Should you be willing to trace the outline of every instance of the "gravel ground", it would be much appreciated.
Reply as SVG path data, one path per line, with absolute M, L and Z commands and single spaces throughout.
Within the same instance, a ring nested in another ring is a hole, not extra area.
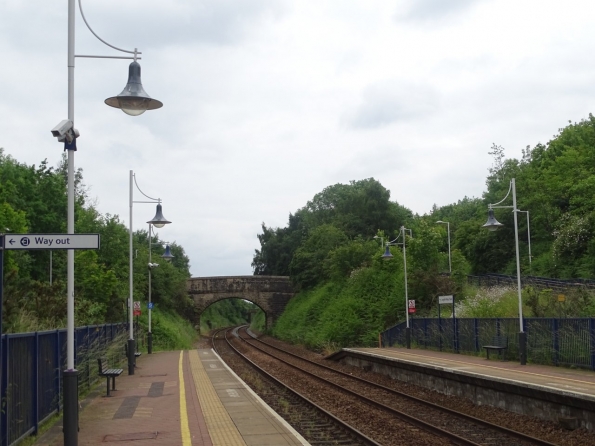
M 543 421 L 538 419 L 509 412 L 489 406 L 476 406 L 470 401 L 460 397 L 448 396 L 420 387 L 392 379 L 386 376 L 326 360 L 322 355 L 299 346 L 292 345 L 264 335 L 261 340 L 298 355 L 333 368 L 411 395 L 523 433 L 562 446 L 595 446 L 595 433 L 580 429 L 572 431 L 565 430 L 556 423 Z M 382 444 L 389 445 L 431 445 L 452 444 L 397 420 L 387 419 L 385 414 L 367 408 L 363 409 L 353 400 L 339 398 L 337 393 L 329 394 L 322 390 L 316 381 L 288 376 L 297 391 L 307 392 L 310 398 L 339 416 Z M 271 373 L 283 375 L 289 373 L 267 355 L 250 352 L 251 357 L 266 364 Z M 201 337 L 195 346 L 199 348 L 211 348 L 210 338 Z M 241 350 L 247 352 L 248 348 L 237 343 Z

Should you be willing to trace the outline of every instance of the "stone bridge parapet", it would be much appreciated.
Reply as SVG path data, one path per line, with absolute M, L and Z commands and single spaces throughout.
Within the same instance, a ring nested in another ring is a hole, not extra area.
M 288 276 L 256 276 L 235 276 L 201 277 L 192 278 L 187 281 L 187 292 L 191 295 L 200 314 L 210 305 L 220 300 L 231 298 L 240 298 L 251 302 L 259 306 L 264 312 L 266 316 L 266 327 L 271 328 L 274 322 L 283 312 L 288 302 L 295 294 Z

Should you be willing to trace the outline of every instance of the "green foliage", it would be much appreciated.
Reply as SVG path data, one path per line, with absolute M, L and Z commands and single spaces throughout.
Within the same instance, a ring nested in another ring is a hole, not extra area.
M 121 321 L 125 319 L 129 289 L 129 231 L 116 215 L 101 215 L 88 201 L 86 189 L 82 181 L 82 170 L 75 171 L 75 232 L 100 233 L 101 248 L 97 250 L 84 250 L 75 252 L 75 323 L 82 325 Z M 66 250 L 44 251 L 9 251 L 5 253 L 4 326 L 5 332 L 15 332 L 63 327 L 66 321 Z M 57 168 L 49 167 L 45 160 L 38 166 L 19 163 L 0 149 L 0 232 L 17 233 L 66 233 L 67 197 L 67 164 L 65 156 Z M 163 310 L 176 310 L 192 321 L 195 315 L 185 289 L 186 281 L 189 276 L 189 262 L 181 246 L 174 244 L 170 247 L 175 257 L 171 263 L 162 262 L 154 274 L 152 288 L 153 299 Z M 134 300 L 146 300 L 148 293 L 148 268 L 149 242 L 146 230 L 133 233 L 134 252 L 133 269 Z M 163 254 L 163 247 L 155 235 L 151 249 L 155 257 Z
M 262 222 L 262 229 L 263 233 L 257 235 L 261 246 L 261 250 L 255 250 L 255 254 L 253 258 L 252 265 L 255 275 L 266 275 L 289 276 L 289 267 L 293 254 L 300 244 L 302 239 L 301 220 L 301 214 L 294 215 L 290 214 L 287 228 L 268 228 Z
M 551 289 L 538 289 L 528 286 L 523 288 L 523 301 L 530 310 L 533 317 L 592 317 L 595 312 L 595 293 L 589 290 L 580 288 L 567 290 L 563 293 L 555 291 Z M 564 296 L 562 302 L 559 298 L 560 295 Z
M 372 239 L 373 234 L 386 242 L 394 239 L 401 224 L 412 229 L 413 237 L 406 237 L 409 299 L 416 299 L 418 314 L 424 315 L 436 312 L 436 295 L 455 294 L 459 297 L 460 314 L 472 317 L 518 316 L 518 296 L 516 290 L 469 290 L 466 284 L 466 274 L 501 273 L 516 275 L 515 216 L 510 210 L 512 203 L 511 179 L 515 178 L 517 209 L 530 212 L 517 214 L 521 274 L 561 278 L 592 278 L 595 270 L 595 117 L 589 115 L 588 119 L 564 127 L 549 143 L 526 147 L 520 160 L 505 158 L 505 148 L 494 143 L 488 152 L 494 158 L 486 179 L 487 189 L 481 198 L 464 198 L 455 203 L 441 207 L 434 206 L 429 215 L 418 216 L 390 201 L 388 191 L 373 179 L 329 186 L 291 216 L 288 227 L 271 230 L 263 226 L 263 234 L 258 236 L 262 246 L 254 258 L 255 274 L 289 274 L 301 290 L 274 328 L 275 335 L 322 349 L 332 346 L 374 344 L 374 330 L 396 320 L 403 312 L 393 308 L 404 308 L 403 284 L 393 290 L 399 302 L 387 304 L 389 292 L 369 293 L 369 289 L 386 284 L 379 274 L 387 271 L 378 265 L 378 246 Z M 565 304 L 560 304 L 551 293 L 526 287 L 523 294 L 525 316 L 593 316 L 595 312 L 595 296 L 583 290 L 570 293 Z M 498 231 L 490 232 L 481 227 L 486 222 L 488 205 L 497 203 L 509 209 L 495 208 L 495 216 L 504 226 Z M 394 257 L 390 264 L 394 271 L 390 281 L 403 279 L 402 244 L 391 247 Z M 445 225 L 435 225 L 439 219 L 450 223 L 452 274 L 444 274 L 448 267 L 448 237 Z M 365 286 L 358 281 L 365 277 Z
M 200 316 L 200 332 L 206 334 L 212 330 L 221 327 L 246 324 L 250 322 L 254 314 L 262 313 L 264 318 L 264 313 L 254 304 L 245 300 L 235 298 L 231 298 L 218 301 L 209 306 Z
M 348 239 L 344 232 L 332 225 L 328 224 L 323 224 L 313 230 L 305 241 L 295 252 L 290 265 L 290 272 L 292 280 L 300 287 L 309 288 L 319 283 L 327 277 L 322 266 L 331 251 L 348 241 Z
M 152 311 L 152 318 L 151 331 L 153 335 L 153 351 L 165 350 L 192 349 L 198 337 L 198 333 L 187 319 L 181 317 L 178 313 L 170 311 L 163 311 L 157 308 Z M 144 332 L 148 332 L 148 312 L 144 309 L 139 320 Z
M 398 262 L 383 262 L 378 252 L 371 265 L 355 270 L 348 279 L 339 282 L 331 281 L 300 293 L 290 301 L 286 310 L 273 328 L 274 335 L 291 342 L 303 344 L 313 348 L 324 349 L 329 343 L 339 347 L 353 345 L 369 346 L 376 345 L 379 333 L 388 325 L 395 323 L 404 312 L 405 306 L 402 267 Z
M 487 189 L 482 199 L 465 199 L 455 204 L 433 209 L 431 217 L 449 221 L 454 235 L 452 245 L 462 253 L 470 264 L 471 272 L 477 274 L 494 272 L 516 274 L 514 217 L 510 210 L 495 209 L 495 216 L 504 226 L 493 234 L 480 227 L 486 222 L 488 204 L 500 202 L 508 193 L 511 179 L 516 178 L 517 208 L 530 212 L 531 253 L 533 262 L 529 262 L 527 214 L 518 213 L 519 244 L 522 274 L 562 278 L 592 278 L 595 265 L 595 118 L 590 114 L 588 118 L 577 123 L 571 123 L 545 144 L 538 143 L 532 148 L 527 146 L 520 160 L 505 158 L 505 148 L 494 143 L 489 152 L 495 158 L 486 181 Z M 510 194 L 502 205 L 512 206 L 512 199 Z
M 457 317 L 466 318 L 483 318 L 506 317 L 518 317 L 518 292 L 516 287 L 494 287 L 490 288 L 485 288 L 477 289 L 475 294 L 470 295 L 466 298 L 458 301 L 455 305 L 455 310 Z M 524 316 L 528 317 L 531 315 L 527 308 L 526 312 L 524 308 Z
M 359 237 L 354 240 L 351 240 L 342 245 L 337 247 L 329 252 L 323 264 L 326 276 L 333 280 L 337 281 L 348 278 L 352 272 L 361 267 L 369 266 L 374 255 L 378 253 L 378 245 L 374 241 L 368 240 Z
M 324 261 L 332 249 L 358 238 L 366 241 L 379 230 L 391 234 L 412 215 L 411 211 L 390 200 L 390 192 L 377 181 L 371 178 L 359 181 L 352 181 L 348 185 L 338 184 L 326 188 L 318 194 L 302 208 L 289 216 L 288 226 L 284 228 L 267 228 L 263 222 L 263 233 L 258 235 L 262 249 L 255 251 L 252 264 L 256 275 L 291 275 L 295 283 L 301 287 L 312 287 L 339 271 L 315 271 L 313 265 L 319 261 Z M 327 243 L 321 240 L 325 233 L 333 239 Z M 350 260 L 350 264 L 363 256 L 353 253 L 354 257 Z

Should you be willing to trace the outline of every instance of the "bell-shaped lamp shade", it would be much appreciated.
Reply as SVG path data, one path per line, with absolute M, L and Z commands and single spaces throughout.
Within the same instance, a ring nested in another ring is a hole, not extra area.
M 164 254 L 161 257 L 165 259 L 166 261 L 170 261 L 175 257 L 171 254 L 171 250 L 169 244 L 167 244 L 165 250 Z
M 393 258 L 393 256 L 390 251 L 389 246 L 387 243 L 386 248 L 384 254 L 382 255 L 382 259 L 387 260 L 389 260 Z
M 157 204 L 155 217 L 151 220 L 147 222 L 147 223 L 151 224 L 157 228 L 161 228 L 166 224 L 170 224 L 171 222 L 166 219 L 165 218 L 162 213 L 162 208 L 161 204 Z
M 495 231 L 502 226 L 504 225 L 499 222 L 498 222 L 494 216 L 494 210 L 490 208 L 488 211 L 488 219 L 486 223 L 482 226 L 490 231 Z
M 128 81 L 123 91 L 118 96 L 110 97 L 104 101 L 108 105 L 120 109 L 127 114 L 133 116 L 137 116 L 143 113 L 147 110 L 157 109 L 163 106 L 163 103 L 150 97 L 144 90 L 141 81 L 141 68 L 139 63 L 135 61 L 129 65 L 129 76 Z

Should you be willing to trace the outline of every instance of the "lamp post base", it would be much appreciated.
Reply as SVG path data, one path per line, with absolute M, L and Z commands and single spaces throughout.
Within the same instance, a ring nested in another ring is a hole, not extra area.
M 520 364 L 522 365 L 526 365 L 527 359 L 527 337 L 526 332 L 519 332 L 519 348 Z
M 135 345 L 135 340 L 133 339 L 129 339 L 128 342 L 127 346 L 128 362 L 128 374 L 130 375 L 134 375 L 135 361 L 135 354 L 136 350 Z
M 147 339 L 147 344 L 148 354 L 152 354 L 152 332 L 148 332 Z
M 78 432 L 79 428 L 78 423 L 78 370 L 65 370 L 63 374 L 63 426 L 64 446 L 78 446 Z
M 411 328 L 409 327 L 408 326 L 405 330 L 406 344 L 406 348 L 409 349 L 411 348 Z

